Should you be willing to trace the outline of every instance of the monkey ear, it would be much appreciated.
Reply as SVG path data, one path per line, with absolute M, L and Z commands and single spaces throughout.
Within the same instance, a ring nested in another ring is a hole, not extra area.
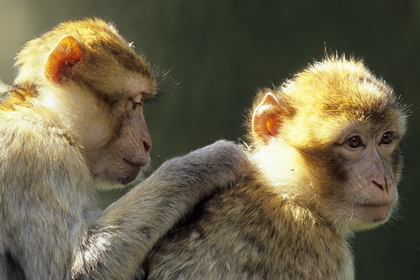
M 70 76 L 70 70 L 77 62 L 81 60 L 82 55 L 82 51 L 79 43 L 74 37 L 69 35 L 65 35 L 58 41 L 49 54 L 44 68 L 44 73 L 47 79 L 57 84 L 61 84 L 64 80 Z
M 256 108 L 253 113 L 252 118 L 252 132 L 254 137 L 257 141 L 262 143 L 267 144 L 271 138 L 278 135 L 278 130 L 281 124 L 281 116 L 285 114 L 285 110 L 282 109 L 284 104 L 271 92 L 267 92 L 264 97 L 262 101 Z

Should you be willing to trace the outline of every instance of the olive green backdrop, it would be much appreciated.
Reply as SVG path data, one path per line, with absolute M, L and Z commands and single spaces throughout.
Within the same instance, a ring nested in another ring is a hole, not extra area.
M 357 233 L 353 241 L 356 261 L 357 279 L 420 279 L 420 166 L 419 153 L 420 123 L 418 106 L 420 98 L 420 0 L 371 0 L 357 1 L 297 0 L 293 1 L 185 0 L 123 0 L 74 0 L 70 1 L 48 0 L 33 1 L 27 0 L 0 0 L 0 76 L 6 84 L 13 81 L 13 56 L 26 41 L 48 30 L 61 21 L 89 16 L 98 16 L 115 23 L 128 41 L 134 41 L 137 51 L 146 54 L 149 61 L 164 73 L 169 72 L 160 89 L 161 95 L 155 103 L 146 106 L 146 117 L 154 143 L 152 152 L 153 168 L 157 167 L 167 158 L 182 154 L 222 138 L 233 140 L 244 139 L 243 119 L 256 89 L 276 85 L 314 60 L 323 58 L 325 50 L 363 57 L 372 70 L 390 83 L 408 104 L 412 104 L 409 132 L 404 145 L 406 166 L 403 180 L 400 186 L 401 206 L 395 218 L 385 226 L 368 232 Z M 104 194 L 104 199 L 115 194 Z

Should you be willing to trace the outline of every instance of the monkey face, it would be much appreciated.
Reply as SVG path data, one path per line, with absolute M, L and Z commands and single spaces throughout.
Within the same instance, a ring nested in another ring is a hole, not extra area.
M 94 178 L 98 181 L 113 185 L 124 185 L 134 180 L 142 167 L 148 164 L 152 142 L 143 115 L 143 104 L 156 93 L 156 82 L 147 64 L 117 32 L 112 26 L 97 20 L 89 20 L 82 22 L 63 23 L 47 36 L 31 41 L 18 56 L 17 62 L 21 72 L 16 82 L 29 81 L 35 84 L 42 84 L 44 89 L 35 102 L 41 112 L 62 125 L 67 134 L 71 136 L 81 151 Z M 31 56 L 34 46 L 39 45 L 39 41 L 43 41 L 43 48 L 50 48 L 46 59 Z M 38 71 L 41 64 L 44 71 Z
M 101 187 L 104 187 L 103 181 L 111 182 L 124 185 L 134 180 L 138 174 L 141 168 L 147 165 L 150 158 L 149 153 L 152 146 L 152 141 L 145 122 L 142 109 L 144 100 L 140 94 L 118 105 L 124 108 L 116 108 L 118 118 L 113 118 L 107 122 L 113 124 L 114 129 L 108 140 L 106 145 L 92 155 L 90 170 L 96 179 L 102 181 Z M 97 150 L 92 148 L 93 151 Z
M 96 101 L 98 106 L 89 109 L 89 115 L 83 118 L 91 121 L 85 122 L 83 127 L 77 126 L 77 130 L 81 130 L 80 138 L 90 170 L 96 180 L 101 183 L 99 185 L 106 188 L 112 187 L 113 184 L 120 185 L 124 185 L 134 180 L 142 167 L 146 166 L 149 162 L 149 155 L 152 145 L 152 143 L 143 114 L 143 106 L 154 94 L 154 88 L 152 83 L 138 75 L 128 74 L 124 77 L 121 77 L 115 88 L 110 88 L 109 92 L 102 92 L 103 95 L 110 95 L 114 92 L 113 99 L 117 94 L 120 99 L 115 101 L 110 101 L 105 97 L 99 96 L 99 101 Z M 93 98 L 98 98 L 95 94 Z
M 371 123 L 364 123 L 360 124 L 353 124 L 344 131 L 334 144 L 330 155 L 324 165 L 325 170 L 330 175 L 330 182 L 320 179 L 323 183 L 322 192 L 329 201 L 325 207 L 320 207 L 322 214 L 334 224 L 339 220 L 344 231 L 354 231 L 374 227 L 387 221 L 396 205 L 398 199 L 397 184 L 400 178 L 401 158 L 399 146 L 402 135 L 398 127 L 389 127 L 373 128 Z M 337 220 L 337 214 L 341 216 Z

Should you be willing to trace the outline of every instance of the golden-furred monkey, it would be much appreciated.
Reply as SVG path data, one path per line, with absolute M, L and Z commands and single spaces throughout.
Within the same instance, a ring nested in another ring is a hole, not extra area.
M 396 205 L 398 197 L 396 186 L 399 181 L 402 164 L 400 143 L 405 131 L 406 115 L 390 87 L 383 81 L 377 78 L 359 61 L 333 56 L 310 66 L 277 88 L 262 90 L 256 97 L 249 124 L 251 143 L 249 150 L 249 158 L 254 167 L 247 170 L 247 175 L 233 188 L 225 192 L 216 194 L 196 208 L 189 220 L 171 232 L 157 244 L 145 262 L 145 279 L 293 279 L 354 279 L 353 259 L 348 240 L 351 232 L 373 228 L 387 221 Z

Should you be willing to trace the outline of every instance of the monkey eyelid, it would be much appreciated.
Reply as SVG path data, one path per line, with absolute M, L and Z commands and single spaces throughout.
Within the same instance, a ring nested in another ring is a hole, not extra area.
M 156 94 L 155 93 L 145 92 L 141 92 L 133 98 L 132 97 L 132 101 L 139 104 L 144 105 L 146 103 L 147 103 L 151 102 L 153 98 Z
M 132 99 L 132 100 L 134 103 L 143 104 L 143 93 L 139 93 L 141 94 L 135 95 Z
M 131 98 L 130 99 L 131 103 L 132 101 L 132 110 L 135 111 L 139 105 L 141 108 L 145 102 L 144 98 L 143 100 L 143 95 L 141 94 L 139 95 L 137 95 Z
M 378 145 L 388 145 L 392 144 L 396 140 L 398 140 L 398 134 L 396 132 L 392 131 L 384 131 L 381 136 L 380 141 L 379 139 Z M 390 135 L 391 137 L 390 139 L 386 139 L 386 141 L 384 141 L 385 134 L 386 135 Z
M 342 144 L 342 146 L 345 145 L 349 148 L 353 150 L 363 148 L 366 146 L 365 142 L 360 135 L 356 134 L 352 134 L 347 137 L 346 138 Z

